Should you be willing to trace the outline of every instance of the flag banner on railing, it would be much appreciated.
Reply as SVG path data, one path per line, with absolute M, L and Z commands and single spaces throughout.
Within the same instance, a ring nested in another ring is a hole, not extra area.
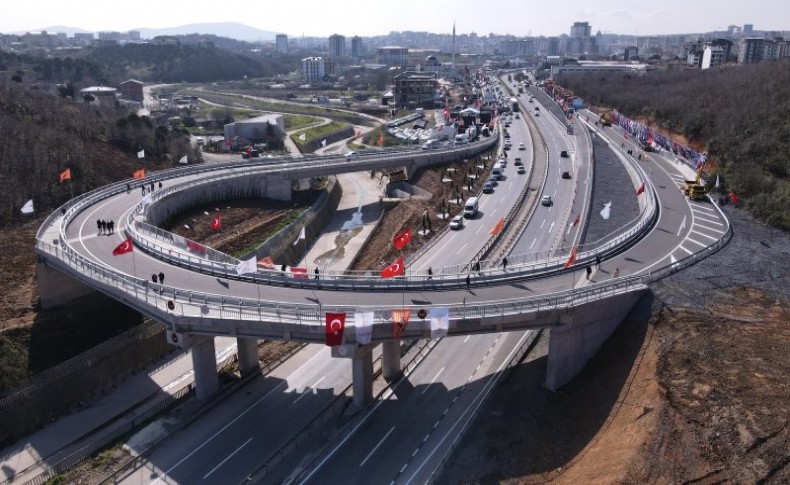
M 143 179 L 146 177 L 146 173 L 144 169 L 142 168 L 133 172 L 133 178 L 136 179 Z
M 189 240 L 187 242 L 187 247 L 189 250 L 198 254 L 204 255 L 206 252 L 206 248 L 200 244 L 196 242 Z
M 177 234 L 172 234 L 172 238 L 174 245 L 175 245 L 180 248 L 186 248 L 187 246 L 186 238 Z
M 131 252 L 133 251 L 133 245 L 132 238 L 128 237 L 119 245 L 113 250 L 112 255 L 116 256 Z
M 290 267 L 291 276 L 294 278 L 299 279 L 308 279 L 309 277 L 308 273 L 307 272 L 307 268 L 297 267 Z
M 495 236 L 501 233 L 503 229 L 504 225 L 504 219 L 500 218 L 496 225 L 490 230 L 490 234 L 494 236 Z
M 272 256 L 265 256 L 265 257 L 258 259 L 257 264 L 261 266 L 266 269 L 274 269 L 275 267 L 274 263 L 271 257 Z
M 577 257 L 577 248 L 578 247 L 574 246 L 569 257 L 569 258 L 564 265 L 563 268 L 567 269 L 575 264 Z
M 431 338 L 434 339 L 442 338 L 447 336 L 449 325 L 449 309 L 445 308 L 431 308 L 429 313 L 430 315 L 430 322 Z
M 363 345 L 369 344 L 372 336 L 372 326 L 374 318 L 374 311 L 355 311 L 355 331 L 357 343 Z
M 394 247 L 399 250 L 404 248 L 412 239 L 412 233 L 411 228 L 408 228 L 397 235 L 396 235 L 393 241 Z
M 636 193 L 637 196 L 641 195 L 644 191 L 645 189 L 645 185 L 643 181 L 637 190 Z
M 392 310 L 392 330 L 393 338 L 397 339 L 400 337 L 408 324 L 411 312 L 411 309 L 399 309 L 397 310 Z
M 244 274 L 255 273 L 257 270 L 256 259 L 254 256 L 249 259 L 240 261 L 236 266 L 236 271 L 239 276 Z
M 404 273 L 404 261 L 402 257 L 395 262 L 384 268 L 381 272 L 381 278 L 385 279 L 393 277 L 400 275 Z
M 346 315 L 345 313 L 326 313 L 325 317 L 326 331 L 326 346 L 336 346 L 342 344 Z

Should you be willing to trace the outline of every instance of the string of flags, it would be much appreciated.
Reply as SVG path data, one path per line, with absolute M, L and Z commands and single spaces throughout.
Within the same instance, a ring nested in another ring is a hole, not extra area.
M 447 336 L 449 327 L 449 308 L 430 308 L 417 311 L 417 317 L 421 320 L 428 319 L 431 339 L 439 339 Z M 343 344 L 347 320 L 347 312 L 325 312 L 325 341 L 327 346 L 337 346 Z M 355 311 L 353 321 L 356 343 L 360 345 L 368 345 L 372 340 L 375 312 L 368 310 Z M 401 308 L 385 311 L 385 322 L 389 319 L 391 328 L 391 338 L 396 339 L 400 338 L 412 320 L 412 309 Z

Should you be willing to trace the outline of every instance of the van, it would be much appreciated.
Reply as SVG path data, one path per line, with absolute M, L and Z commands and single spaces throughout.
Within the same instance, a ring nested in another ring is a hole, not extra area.
M 464 207 L 463 214 L 465 218 L 472 218 L 476 215 L 478 211 L 479 205 L 478 197 L 470 197 L 465 203 Z
M 496 163 L 492 169 L 491 175 L 497 179 L 495 180 L 497 180 L 501 179 L 503 171 L 503 167 L 500 163 Z

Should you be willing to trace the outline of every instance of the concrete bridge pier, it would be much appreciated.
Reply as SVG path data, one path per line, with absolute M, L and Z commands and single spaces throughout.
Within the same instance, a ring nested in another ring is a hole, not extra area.
M 41 308 L 48 309 L 62 305 L 84 296 L 95 293 L 95 290 L 83 284 L 76 279 L 71 277 L 66 274 L 47 265 L 46 260 L 40 257 L 36 265 L 36 271 L 40 297 Z
M 401 373 L 401 362 L 400 339 L 382 342 L 382 375 L 387 381 L 391 381 L 398 377 Z
M 260 372 L 260 363 L 258 353 L 258 339 L 254 338 L 246 338 L 238 337 L 237 340 L 238 365 L 240 373 L 244 377 L 255 374 Z
M 550 329 L 546 382 L 546 388 L 554 391 L 568 383 L 596 353 L 647 290 L 642 291 L 634 291 L 591 303 L 575 309 L 570 309 L 559 318 L 559 324 Z
M 358 408 L 362 408 L 373 400 L 373 365 L 372 352 L 375 345 L 371 344 L 360 346 L 356 344 L 343 344 L 345 345 L 333 346 L 331 349 L 332 357 L 350 359 L 352 366 L 352 381 L 353 405 Z
M 190 335 L 190 348 L 195 378 L 196 394 L 198 400 L 205 400 L 212 396 L 219 388 L 219 383 L 217 371 L 214 336 Z

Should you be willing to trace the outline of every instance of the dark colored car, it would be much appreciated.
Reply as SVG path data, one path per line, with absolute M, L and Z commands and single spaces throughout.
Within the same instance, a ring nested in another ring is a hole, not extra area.
M 562 174 L 562 178 L 565 179 L 571 179 L 571 175 L 568 171 L 564 171 Z
M 560 156 L 563 158 L 568 158 L 569 156 L 568 152 L 564 150 L 562 152 L 561 150 Z

